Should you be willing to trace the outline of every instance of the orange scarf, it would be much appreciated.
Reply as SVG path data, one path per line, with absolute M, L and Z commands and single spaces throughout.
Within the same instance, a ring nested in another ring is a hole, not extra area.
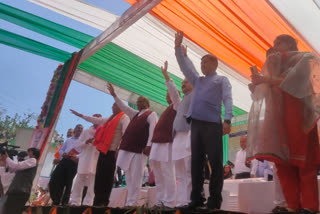
M 60 146 L 56 148 L 56 152 L 54 156 L 56 159 L 59 159 L 61 155 L 60 155 L 59 151 L 62 146 L 62 143 Z
M 103 154 L 107 154 L 108 151 L 113 139 L 114 133 L 118 124 L 124 113 L 122 112 L 120 112 L 120 113 L 113 117 L 114 118 L 110 117 L 105 124 L 97 129 L 95 136 L 95 140 L 93 144 L 99 151 L 105 153 Z

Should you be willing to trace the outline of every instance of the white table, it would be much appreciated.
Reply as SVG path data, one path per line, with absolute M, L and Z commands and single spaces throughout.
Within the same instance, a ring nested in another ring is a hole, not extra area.
M 223 210 L 234 211 L 238 211 L 248 213 L 268 213 L 273 209 L 275 205 L 273 204 L 274 198 L 274 182 L 272 181 L 270 182 L 266 181 L 262 178 L 255 178 L 253 179 L 225 180 L 222 194 L 223 202 L 221 208 Z M 141 189 L 139 197 L 138 205 L 140 206 L 145 205 L 149 207 L 155 206 L 156 200 L 156 187 L 145 187 Z M 127 190 L 124 186 L 124 188 L 113 188 L 110 198 L 109 207 L 124 207 L 127 194 Z M 204 187 L 206 198 L 209 195 L 208 184 L 205 184 Z M 318 178 L 318 187 L 320 188 L 320 178 Z M 320 190 L 319 191 L 319 199 L 320 197 Z
M 270 213 L 271 211 L 275 206 L 274 202 L 275 198 L 275 191 L 274 182 L 272 181 L 270 182 L 253 182 L 251 183 L 247 182 L 239 183 L 238 192 L 238 198 L 239 210 L 240 212 L 251 213 Z M 320 179 L 318 176 L 318 181 L 319 197 L 320 199 Z M 320 210 L 320 205 L 319 208 Z

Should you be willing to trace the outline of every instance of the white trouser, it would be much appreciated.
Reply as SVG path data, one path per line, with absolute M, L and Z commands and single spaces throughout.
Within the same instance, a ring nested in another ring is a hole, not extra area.
M 173 208 L 174 206 L 175 208 L 176 191 L 175 172 L 174 165 L 173 161 L 160 161 L 150 160 L 151 169 L 152 168 L 154 173 L 156 186 L 157 194 L 157 205 L 161 205 L 161 203 L 165 206 Z
M 274 201 L 275 206 L 286 207 L 286 201 L 283 194 L 282 188 L 280 183 L 279 178 L 277 174 L 277 169 L 274 163 L 273 168 L 273 178 L 275 190 Z
M 192 184 L 191 181 L 191 156 L 189 156 L 182 159 L 176 160 L 175 163 L 175 167 L 177 183 L 177 190 L 176 205 L 177 207 L 182 206 L 188 205 L 191 201 L 190 199 L 191 193 Z
M 136 154 L 138 155 L 134 155 L 131 161 L 129 168 L 125 171 L 125 175 L 127 188 L 127 198 L 125 206 L 136 206 L 139 199 L 139 196 L 142 184 L 142 178 L 145 164 L 146 160 L 146 156 L 142 154 Z
M 83 205 L 92 206 L 93 204 L 94 196 L 95 196 L 94 192 L 95 174 L 77 174 L 72 190 L 70 198 L 70 204 L 76 206 L 81 206 L 82 195 L 84 187 L 87 186 L 87 192 L 85 197 L 83 201 Z

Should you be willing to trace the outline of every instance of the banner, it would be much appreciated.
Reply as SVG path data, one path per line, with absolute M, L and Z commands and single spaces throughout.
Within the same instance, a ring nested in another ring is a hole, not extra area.
M 40 150 L 41 149 L 44 142 L 48 133 L 49 128 L 39 128 L 34 130 L 31 138 L 29 144 L 29 148 L 36 148 Z

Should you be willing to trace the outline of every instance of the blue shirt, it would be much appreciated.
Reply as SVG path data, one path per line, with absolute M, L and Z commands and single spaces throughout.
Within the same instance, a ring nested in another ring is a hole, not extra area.
M 264 160 L 263 162 L 259 161 L 258 162 L 257 170 L 256 175 L 256 177 L 264 177 L 265 170 L 267 170 L 267 174 L 273 175 L 273 171 L 270 167 L 268 161 Z
M 225 115 L 224 119 L 231 120 L 232 116 L 232 100 L 231 85 L 229 81 L 226 77 L 217 75 L 216 71 L 205 76 L 198 76 L 193 66 L 190 66 L 189 59 L 186 57 L 184 55 L 181 48 L 176 48 L 175 51 L 177 60 L 179 64 L 181 70 L 187 79 L 193 86 L 193 95 L 190 107 L 189 106 L 188 116 L 194 119 L 211 122 L 221 123 L 221 114 L 222 102 L 224 103 L 225 109 Z
M 66 153 L 70 152 L 73 148 L 77 150 L 80 154 L 81 150 L 78 148 L 78 143 L 79 137 L 77 138 L 73 136 L 74 137 L 70 137 L 72 138 L 67 139 L 60 149 L 59 152 L 61 155 L 61 156 L 65 153 Z

